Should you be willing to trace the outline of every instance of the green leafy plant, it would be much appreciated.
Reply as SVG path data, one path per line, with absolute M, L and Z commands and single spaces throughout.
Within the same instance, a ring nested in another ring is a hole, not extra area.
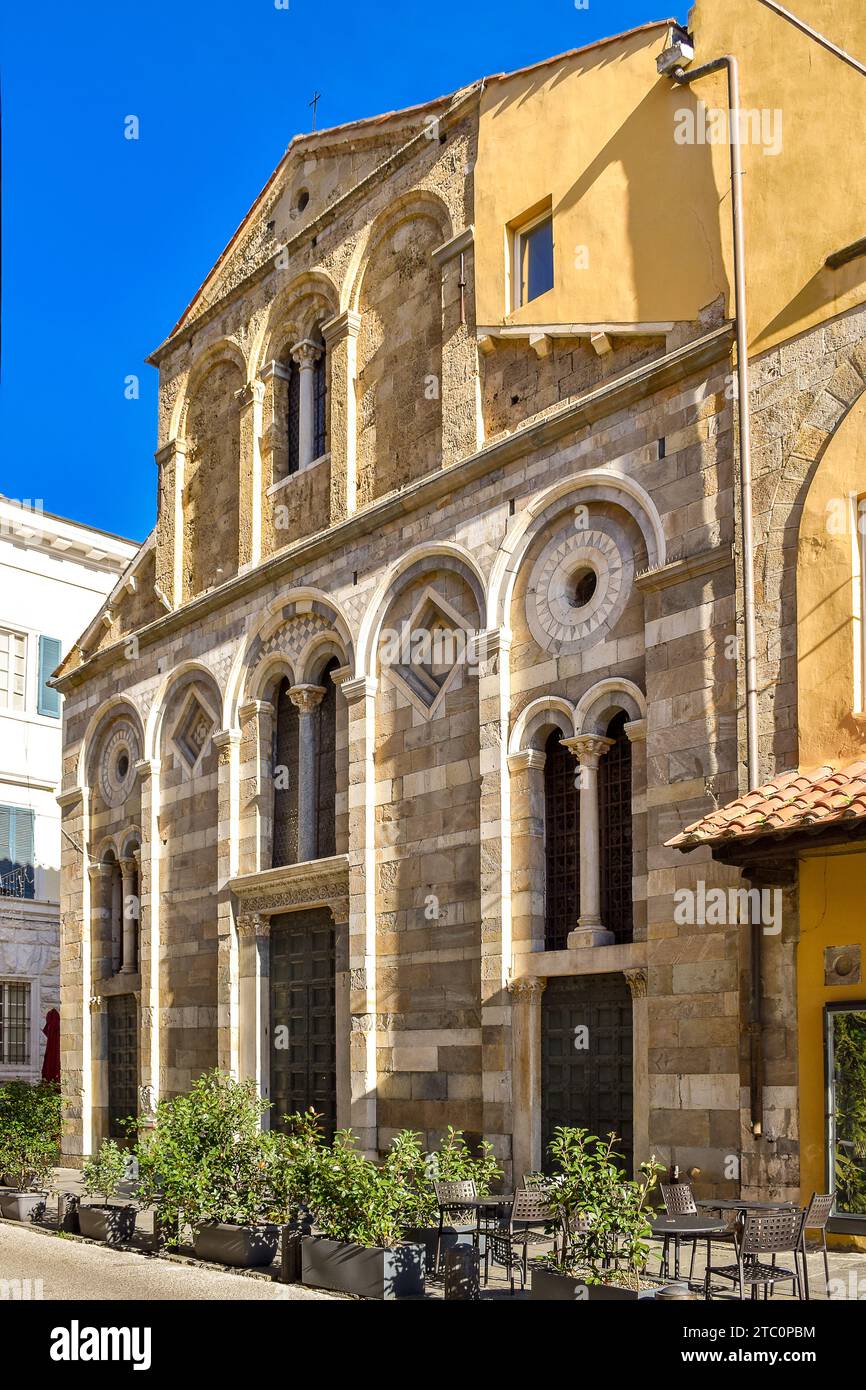
M 269 1155 L 266 1140 L 260 1129 L 261 1116 L 267 1108 L 251 1078 L 240 1083 L 217 1070 L 201 1076 L 187 1094 L 158 1103 L 155 1118 L 139 1121 L 140 1136 L 135 1151 L 139 1166 L 138 1198 L 144 1205 L 153 1205 L 164 1228 L 177 1231 L 182 1221 L 194 1229 L 208 1220 L 253 1225 L 260 1219 L 268 1199 Z
M 430 1228 L 438 1223 L 438 1206 L 433 1182 L 440 1180 L 457 1181 L 474 1180 L 479 1197 L 488 1195 L 492 1185 L 502 1174 L 491 1147 L 487 1141 L 482 1141 L 474 1153 L 462 1132 L 449 1127 L 437 1150 L 425 1152 L 421 1144 L 421 1134 L 406 1129 L 394 1137 L 383 1165 L 404 1190 L 405 1227 L 410 1228 Z
M 261 1139 L 266 1181 L 269 1194 L 269 1215 L 282 1224 L 304 1224 L 309 1218 L 308 1196 L 315 1166 L 320 1159 L 325 1143 L 319 1115 L 313 1109 L 306 1112 L 297 1112 L 287 1117 L 288 1128 L 286 1132 L 271 1131 L 262 1134 Z
M 624 1178 L 621 1157 L 616 1151 L 617 1137 L 611 1132 L 604 1141 L 581 1128 L 557 1127 L 548 1149 L 556 1167 L 548 1188 L 552 1208 L 561 1223 L 566 1237 L 558 1254 L 544 1257 L 546 1262 L 560 1272 L 581 1278 L 586 1284 L 616 1283 L 638 1288 L 649 1257 L 651 1231 L 649 1198 L 664 1168 L 653 1159 L 641 1165 L 639 1179 L 631 1180 Z
M 115 1141 L 109 1139 L 103 1141 L 97 1154 L 84 1162 L 82 1171 L 84 1190 L 87 1196 L 102 1196 L 107 1205 L 111 1197 L 116 1197 L 121 1183 L 125 1176 L 126 1154 Z
M 61 1099 L 58 1087 L 52 1083 L 29 1084 L 15 1080 L 0 1088 L 0 1168 L 12 1182 L 15 1190 L 43 1189 L 59 1156 L 61 1117 Z
M 400 1243 L 406 1222 L 407 1190 L 402 1175 L 386 1164 L 377 1165 L 361 1153 L 350 1130 L 337 1131 L 332 1145 L 320 1147 L 306 1174 L 309 1205 L 315 1217 L 317 1232 L 335 1240 L 353 1243 L 368 1247 L 389 1247 Z

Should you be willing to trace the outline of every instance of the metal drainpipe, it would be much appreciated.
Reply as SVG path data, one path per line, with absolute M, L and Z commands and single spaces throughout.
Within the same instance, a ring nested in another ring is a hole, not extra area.
M 748 786 L 751 791 L 759 784 L 756 652 L 751 452 L 749 347 L 745 274 L 745 245 L 743 213 L 739 78 L 738 61 L 732 54 L 685 72 L 681 67 L 673 72 L 673 80 L 684 86 L 723 69 L 727 72 L 729 113 L 737 363 L 744 623 Z M 749 1016 L 750 1114 L 752 1133 L 757 1138 L 761 1136 L 763 1125 L 763 1103 L 762 932 L 760 920 L 750 922 L 750 983 Z
M 741 521 L 742 543 L 748 785 L 751 791 L 759 785 L 758 731 L 753 533 L 750 408 L 750 386 L 745 268 L 745 245 L 742 188 L 742 169 L 738 62 L 735 56 L 727 55 L 689 71 L 679 68 L 672 73 L 673 80 L 683 87 L 724 68 L 727 73 L 730 134 L 733 240 L 740 460 Z

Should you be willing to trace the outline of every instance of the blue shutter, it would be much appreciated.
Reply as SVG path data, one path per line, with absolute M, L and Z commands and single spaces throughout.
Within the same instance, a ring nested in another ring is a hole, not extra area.
M 0 806 L 0 875 L 6 879 L 5 891 L 8 895 L 29 898 L 34 896 L 34 828 L 35 812 L 30 808 Z M 15 873 L 16 869 L 24 872 L 23 882 Z
M 55 638 L 39 635 L 38 714 L 56 718 L 60 718 L 60 693 L 45 683 L 59 664 L 61 657 L 61 641 Z

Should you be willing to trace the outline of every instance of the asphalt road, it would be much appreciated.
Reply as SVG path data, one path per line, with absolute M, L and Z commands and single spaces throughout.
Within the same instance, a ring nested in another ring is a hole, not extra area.
M 229 1274 L 61 1238 L 2 1222 L 0 1226 L 0 1300 L 29 1296 L 26 1285 L 19 1288 L 12 1281 L 30 1281 L 29 1297 L 47 1300 L 220 1300 L 284 1301 L 291 1300 L 317 1300 L 325 1296 L 312 1290 Z

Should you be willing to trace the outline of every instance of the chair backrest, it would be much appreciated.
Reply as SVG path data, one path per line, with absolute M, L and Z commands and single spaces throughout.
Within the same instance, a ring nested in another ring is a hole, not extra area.
M 798 1249 L 805 1213 L 798 1209 L 770 1212 L 752 1209 L 745 1209 L 739 1241 L 740 1252 L 744 1255 L 792 1252 Z
M 477 1187 L 474 1180 L 444 1180 L 433 1182 L 434 1190 L 437 1201 L 440 1206 L 458 1206 L 462 1203 L 474 1200 L 477 1195 Z
M 549 1184 L 550 1180 L 547 1175 L 540 1173 L 534 1172 L 532 1173 L 525 1173 L 523 1177 L 523 1188 L 527 1190 L 542 1191 L 546 1190 Z
M 512 1207 L 511 1218 L 512 1223 L 519 1222 L 527 1222 L 538 1223 L 555 1220 L 547 1192 L 525 1188 L 515 1193 Z
M 669 1216 L 689 1214 L 693 1215 L 697 1213 L 697 1208 L 691 1186 L 685 1183 L 681 1184 L 661 1184 L 660 1189 L 666 1212 Z
M 813 1193 L 805 1213 L 804 1228 L 808 1230 L 824 1229 L 832 1212 L 835 1198 L 833 1194 L 823 1194 Z

